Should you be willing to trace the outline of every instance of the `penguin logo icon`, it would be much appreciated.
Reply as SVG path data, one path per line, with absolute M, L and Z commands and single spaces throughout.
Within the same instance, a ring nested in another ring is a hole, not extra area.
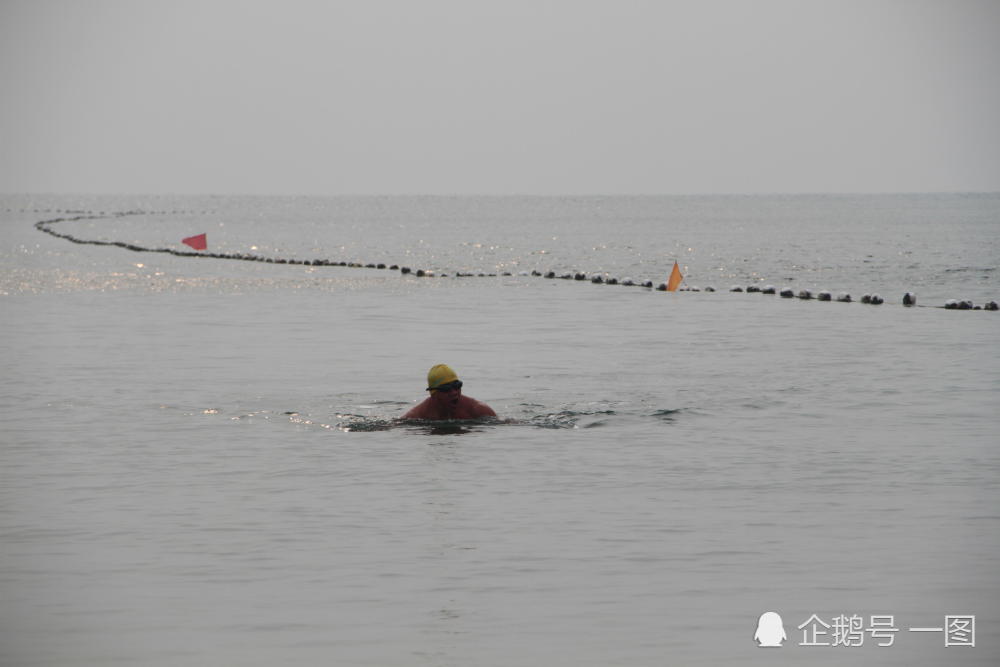
M 756 631 L 753 638 L 757 641 L 759 647 L 782 647 L 782 642 L 787 639 L 782 620 L 779 614 L 770 611 L 764 613 L 759 617 Z

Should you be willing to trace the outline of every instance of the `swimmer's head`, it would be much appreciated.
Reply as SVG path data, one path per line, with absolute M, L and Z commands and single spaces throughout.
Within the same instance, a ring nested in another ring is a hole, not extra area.
M 430 369 L 427 376 L 428 385 L 427 390 L 433 392 L 444 385 L 448 385 L 451 383 L 460 382 L 456 373 L 450 367 L 445 364 L 437 364 Z
M 759 618 L 757 627 L 754 638 L 761 647 L 780 647 L 782 642 L 787 638 L 780 615 L 774 612 L 765 612 Z

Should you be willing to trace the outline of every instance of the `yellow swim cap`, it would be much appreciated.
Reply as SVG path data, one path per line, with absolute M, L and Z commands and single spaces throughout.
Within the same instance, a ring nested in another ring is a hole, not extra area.
M 428 382 L 428 390 L 432 390 L 439 386 L 452 382 L 458 379 L 457 374 L 448 366 L 444 364 L 437 364 L 430 369 L 427 376 Z

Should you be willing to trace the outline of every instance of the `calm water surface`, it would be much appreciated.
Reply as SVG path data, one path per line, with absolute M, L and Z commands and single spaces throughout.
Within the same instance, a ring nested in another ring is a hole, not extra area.
M 6 242 L 0 249 L 0 361 L 0 664 L 441 665 L 996 664 L 1000 658 L 1000 456 L 996 447 L 1000 390 L 997 313 L 899 307 L 902 292 L 916 290 L 920 304 L 998 299 L 1000 196 L 654 198 L 390 198 L 334 199 L 5 197 L 0 201 Z M 58 223 L 80 237 L 176 248 L 181 237 L 207 230 L 211 251 L 405 264 L 439 271 L 512 272 L 508 278 L 414 278 L 387 271 L 192 259 L 71 243 L 39 233 L 32 224 L 70 210 L 154 212 L 121 218 Z M 468 393 L 491 404 L 505 421 L 440 427 L 394 421 L 420 396 L 427 367 L 443 361 L 457 368 Z M 899 630 L 892 646 L 802 647 L 802 622 L 817 617 L 892 615 Z M 528 277 L 521 270 L 573 270 L 661 281 L 676 257 L 691 283 L 720 289 L 719 293 L 676 293 Z M 765 284 L 885 295 L 882 307 L 727 293 L 730 284 Z M 976 614 L 976 647 L 945 648 L 943 633 L 913 633 L 957 614 Z M 781 613 L 789 639 L 781 649 L 759 649 L 751 637 L 764 611 Z

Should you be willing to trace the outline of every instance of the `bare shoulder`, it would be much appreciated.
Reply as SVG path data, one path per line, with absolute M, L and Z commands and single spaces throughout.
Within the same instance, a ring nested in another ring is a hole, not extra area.
M 427 418 L 427 402 L 426 400 L 416 405 L 406 412 L 402 417 L 402 419 L 423 419 Z
M 473 412 L 475 417 L 493 417 L 497 416 L 494 410 L 488 405 L 474 398 L 468 397 L 470 402 L 469 405 L 470 410 Z

